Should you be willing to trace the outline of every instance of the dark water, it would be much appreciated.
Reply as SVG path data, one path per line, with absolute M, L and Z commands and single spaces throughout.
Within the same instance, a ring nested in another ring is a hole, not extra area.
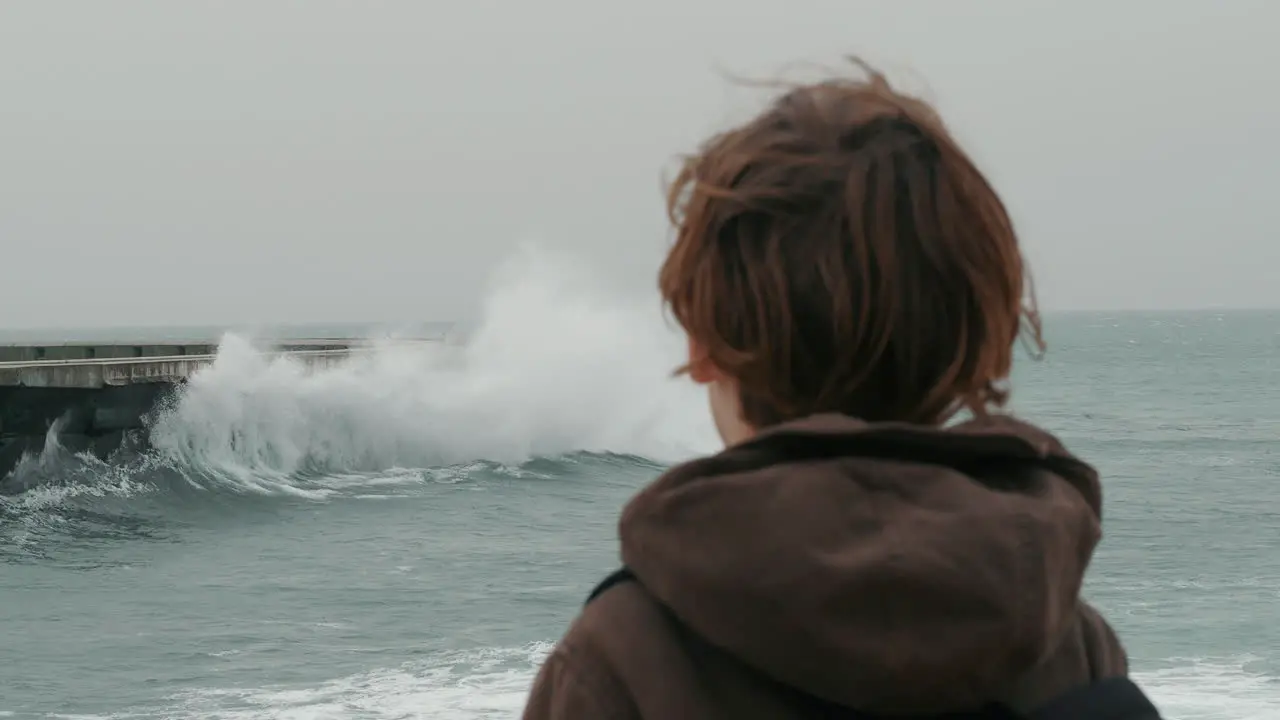
M 592 583 L 615 563 L 614 525 L 618 507 L 668 461 L 712 446 L 702 401 L 691 389 L 665 381 L 667 367 L 611 338 L 598 348 L 615 356 L 563 369 L 567 354 L 525 345 L 502 356 L 481 334 L 475 353 L 455 359 L 391 353 L 365 364 L 312 376 L 234 345 L 155 429 L 159 453 L 124 465 L 102 464 L 50 451 L 22 468 L 44 484 L 0 506 L 0 716 L 195 718 L 509 718 L 517 716 L 537 661 L 566 625 Z M 1106 491 L 1105 539 L 1086 589 L 1126 639 L 1141 677 L 1170 718 L 1280 718 L 1280 313 L 1073 316 L 1050 319 L 1048 358 L 1018 367 L 1014 407 L 1049 428 L 1103 471 Z

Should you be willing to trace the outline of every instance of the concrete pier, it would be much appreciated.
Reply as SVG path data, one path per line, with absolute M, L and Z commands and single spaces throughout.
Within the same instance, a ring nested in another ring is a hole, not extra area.
M 105 460 L 122 447 L 144 448 L 145 419 L 158 403 L 194 372 L 215 361 L 217 344 L 209 341 L 181 341 L 162 344 L 125 343 L 71 343 L 28 345 L 0 345 L 0 493 L 21 492 L 17 479 L 9 476 L 24 454 L 41 452 L 52 424 L 61 420 L 59 443 L 72 452 L 90 451 Z M 307 338 L 274 341 L 267 353 L 288 356 L 315 368 L 331 365 L 370 347 L 368 341 L 330 338 Z M 442 338 L 426 338 L 404 342 L 436 342 Z
M 0 346 L 0 387 L 96 388 L 144 383 L 178 383 L 199 368 L 212 362 L 216 356 L 216 345 L 193 344 L 139 345 L 116 344 L 37 346 Z M 274 346 L 274 352 L 291 356 L 313 365 L 339 360 L 364 347 L 365 343 L 354 341 L 322 340 L 295 340 L 283 345 Z

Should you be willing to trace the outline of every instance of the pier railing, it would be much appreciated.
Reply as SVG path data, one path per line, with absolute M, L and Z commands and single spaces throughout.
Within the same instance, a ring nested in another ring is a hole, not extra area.
M 60 388 L 96 388 L 144 383 L 176 383 L 182 381 L 201 368 L 211 364 L 217 357 L 217 353 L 185 354 L 175 352 L 171 354 L 152 354 L 144 356 L 0 361 L 0 387 L 9 386 Z M 353 345 L 341 348 L 272 350 L 262 353 L 269 358 L 285 357 L 296 359 L 309 366 L 330 366 L 353 355 L 373 351 L 370 345 Z

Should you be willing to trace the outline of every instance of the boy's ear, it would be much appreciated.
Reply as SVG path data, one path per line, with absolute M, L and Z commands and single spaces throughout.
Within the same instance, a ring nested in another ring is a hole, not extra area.
M 710 384 L 719 379 L 720 374 L 711 361 L 708 353 L 703 346 L 692 338 L 688 338 L 688 374 L 691 380 L 699 384 Z

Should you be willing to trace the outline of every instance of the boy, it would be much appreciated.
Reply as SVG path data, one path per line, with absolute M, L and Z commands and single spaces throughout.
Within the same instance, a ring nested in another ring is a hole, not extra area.
M 624 569 L 603 583 L 541 670 L 527 704 L 525 720 L 870 717 L 1101 717 L 1129 702 L 1127 718 L 1158 717 L 1127 676 L 1126 652 L 1106 622 L 1078 597 L 1082 580 L 1100 533 L 1101 494 L 1097 474 L 1047 433 L 1000 413 L 1016 341 L 1022 333 L 1043 349 L 1018 241 L 1003 203 L 926 103 L 894 91 L 881 75 L 864 66 L 867 79 L 838 79 L 794 88 L 749 123 L 713 138 L 684 163 L 667 200 L 678 235 L 658 278 L 662 295 L 688 336 L 688 376 L 705 387 L 725 451 L 672 469 L 628 503 L 619 524 Z

